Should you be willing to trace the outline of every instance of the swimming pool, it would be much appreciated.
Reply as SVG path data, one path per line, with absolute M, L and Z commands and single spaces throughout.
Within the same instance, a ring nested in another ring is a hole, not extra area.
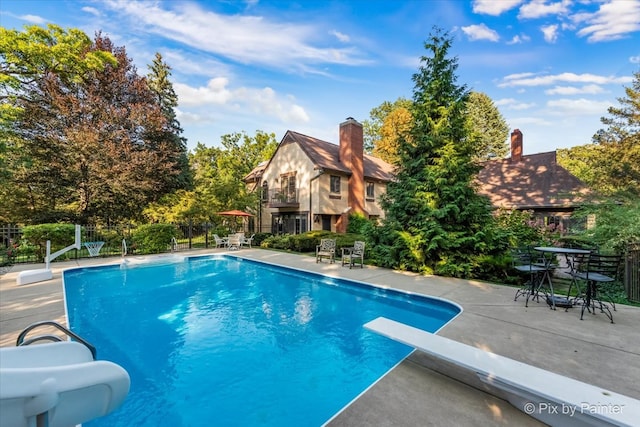
M 461 308 L 449 302 L 376 288 L 360 283 L 337 279 L 229 256 L 188 257 L 179 262 L 129 266 L 107 266 L 72 269 L 64 272 L 65 303 L 71 328 L 98 347 L 98 358 L 114 361 L 127 369 L 131 377 L 131 391 L 122 407 L 111 415 L 89 422 L 86 426 L 318 426 L 324 423 L 410 353 L 413 349 L 365 330 L 363 324 L 381 315 L 425 330 L 436 331 L 458 314 Z

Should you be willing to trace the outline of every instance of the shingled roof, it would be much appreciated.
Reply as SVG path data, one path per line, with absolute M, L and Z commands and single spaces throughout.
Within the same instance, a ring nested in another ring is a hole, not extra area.
M 293 143 L 297 143 L 306 154 L 316 169 L 322 169 L 328 171 L 334 171 L 344 173 L 349 175 L 351 172 L 339 159 L 339 146 L 335 144 L 312 137 L 293 131 L 287 131 L 280 144 L 283 145 Z M 364 176 L 366 179 L 387 182 L 393 178 L 393 167 L 389 164 L 378 158 L 365 154 L 363 155 Z M 261 163 L 245 177 L 245 181 L 251 181 L 257 179 L 266 167 L 268 163 Z
M 493 206 L 519 209 L 564 208 L 573 208 L 583 201 L 588 190 L 582 182 L 556 162 L 556 151 L 522 156 L 517 160 L 511 158 L 487 161 L 477 178 L 480 188 L 479 192 L 489 197 Z

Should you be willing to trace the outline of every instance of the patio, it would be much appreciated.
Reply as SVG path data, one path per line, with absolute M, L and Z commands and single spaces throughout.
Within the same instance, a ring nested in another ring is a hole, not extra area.
M 640 377 L 640 342 L 637 338 L 640 324 L 640 308 L 618 305 L 614 325 L 603 314 L 589 315 L 581 322 L 578 309 L 551 311 L 545 303 L 530 303 L 526 309 L 522 300 L 513 302 L 514 288 L 481 282 L 431 276 L 422 276 L 372 267 L 351 270 L 336 264 L 316 263 L 314 257 L 251 249 L 237 252 L 233 255 L 355 280 L 448 299 L 460 304 L 465 309 L 461 315 L 440 331 L 439 335 L 569 377 L 639 399 L 640 386 L 635 380 Z M 504 401 L 430 369 L 437 364 L 423 353 L 415 352 L 328 422 L 332 426 L 352 426 L 371 425 L 384 426 L 445 425 L 541 425 Z M 60 276 L 63 268 L 119 262 L 120 258 L 102 258 L 52 264 L 55 277 L 52 281 L 16 286 L 16 277 L 19 270 L 32 269 L 33 265 L 18 265 L 0 278 L 0 346 L 13 346 L 18 333 L 28 324 L 41 320 L 57 320 L 66 325 Z M 219 252 L 210 249 L 191 253 L 196 254 Z

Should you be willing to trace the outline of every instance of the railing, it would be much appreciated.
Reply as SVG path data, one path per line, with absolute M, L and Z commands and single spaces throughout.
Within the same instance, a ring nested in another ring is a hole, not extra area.
M 282 207 L 295 207 L 299 206 L 298 191 L 297 189 L 292 191 L 285 191 L 273 189 L 269 190 L 268 197 L 268 206 L 273 208 Z
M 29 339 L 25 339 L 28 333 L 37 328 L 44 326 L 50 326 L 55 328 L 84 345 L 90 350 L 94 360 L 96 360 L 97 352 L 95 346 L 94 346 L 67 328 L 54 321 L 42 321 L 30 325 L 21 332 L 18 337 L 16 342 L 16 346 L 22 346 L 31 344 L 40 341 L 50 341 L 59 342 L 63 340 L 55 335 L 40 335 Z

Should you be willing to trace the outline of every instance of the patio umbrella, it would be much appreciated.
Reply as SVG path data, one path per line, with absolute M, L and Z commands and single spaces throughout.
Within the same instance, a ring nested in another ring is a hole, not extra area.
M 246 218 L 253 216 L 252 214 L 239 210 L 232 210 L 228 211 L 218 212 L 215 214 L 222 216 L 233 217 L 234 219 L 234 223 L 236 218 L 240 217 L 244 220 Z M 234 227 L 233 226 L 234 232 L 236 227 Z
M 252 214 L 239 210 L 229 210 L 231 211 L 218 212 L 215 214 L 223 216 L 246 217 L 253 216 Z

